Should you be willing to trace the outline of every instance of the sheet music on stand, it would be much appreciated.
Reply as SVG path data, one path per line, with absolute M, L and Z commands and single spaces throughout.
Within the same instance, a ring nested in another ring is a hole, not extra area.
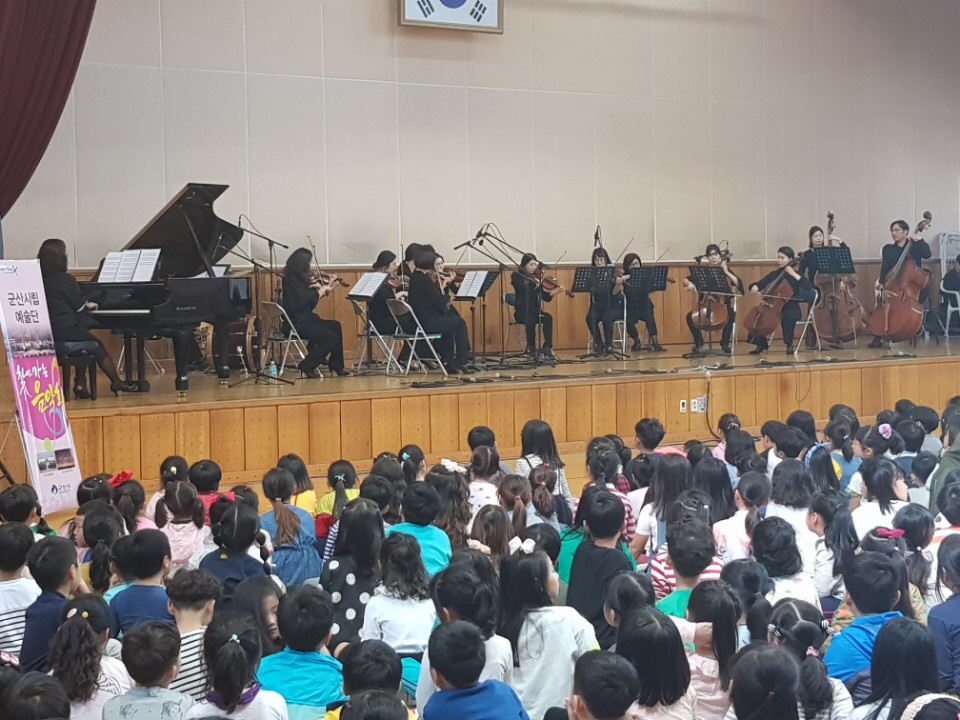
M 730 295 L 733 294 L 722 267 L 706 266 L 700 266 L 689 266 L 690 275 L 695 285 L 700 293 L 714 293 Z
M 350 290 L 347 295 L 347 299 L 362 301 L 369 301 L 379 290 L 388 277 L 387 273 L 383 272 L 367 272 L 362 275 L 354 286 Z
M 648 267 L 630 270 L 629 275 L 629 279 L 626 283 L 628 287 L 635 288 L 641 288 L 649 293 L 654 292 L 665 291 L 667 280 L 667 267 Z
M 849 247 L 842 245 L 840 246 L 826 246 L 813 248 L 814 256 L 816 258 L 819 272 L 827 274 L 851 274 L 855 272 L 852 257 Z
M 472 301 L 485 296 L 496 280 L 499 276 L 499 272 L 488 271 L 484 270 L 476 270 L 465 273 L 464 279 L 457 292 L 454 299 L 458 301 Z
M 133 249 L 108 253 L 102 264 L 97 277 L 97 282 L 104 283 L 122 283 L 149 282 L 153 280 L 159 260 L 161 251 L 158 247 L 148 249 Z
M 576 267 L 574 279 L 571 289 L 574 293 L 581 293 L 601 291 L 612 286 L 613 280 L 613 272 L 614 268 L 611 266 L 589 266 L 585 267 Z

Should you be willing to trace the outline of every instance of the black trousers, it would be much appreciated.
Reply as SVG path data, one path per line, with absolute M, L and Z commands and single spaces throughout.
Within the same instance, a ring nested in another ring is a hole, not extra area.
M 641 321 L 645 323 L 649 337 L 656 337 L 658 333 L 654 312 L 654 306 L 648 297 L 646 301 L 635 307 L 627 306 L 626 323 L 627 334 L 636 342 L 639 342 L 639 335 L 637 329 L 637 323 Z
M 442 362 L 450 368 L 459 369 L 468 364 L 470 351 L 466 323 L 459 314 L 451 313 L 438 318 L 420 322 L 428 334 L 440 334 L 439 352 Z
M 595 350 L 601 349 L 608 350 L 612 349 L 613 341 L 613 323 L 622 317 L 622 306 L 601 307 L 591 304 L 586 319 L 588 329 L 592 336 Z M 600 327 L 602 323 L 603 329 L 603 337 L 601 338 Z
M 732 306 L 728 306 L 728 321 L 722 330 L 721 339 L 721 345 L 726 346 L 730 344 L 734 324 L 736 320 L 736 314 Z M 694 341 L 694 345 L 698 347 L 703 347 L 703 332 L 692 323 L 692 312 L 687 314 L 686 321 Z
M 342 325 L 337 321 L 324 319 L 317 316 L 300 319 L 296 324 L 297 333 L 308 343 L 308 354 L 302 364 L 304 370 L 313 370 L 321 364 L 326 363 L 333 372 L 344 370 L 344 355 Z
M 80 327 L 73 327 L 69 328 L 58 328 L 53 337 L 56 343 L 71 342 L 87 342 L 96 343 L 96 349 L 92 354 L 99 367 L 110 380 L 113 385 L 119 384 L 121 380 L 110 356 L 102 342 L 91 333 L 88 329 Z M 82 384 L 82 377 L 78 377 L 77 384 Z
M 533 314 L 526 316 L 518 311 L 515 315 L 515 320 L 519 323 L 525 325 L 527 346 L 528 350 L 533 351 L 537 350 L 537 327 L 538 321 L 542 325 L 543 339 L 543 349 L 552 349 L 553 339 L 553 319 L 551 315 L 543 311 L 539 315 Z

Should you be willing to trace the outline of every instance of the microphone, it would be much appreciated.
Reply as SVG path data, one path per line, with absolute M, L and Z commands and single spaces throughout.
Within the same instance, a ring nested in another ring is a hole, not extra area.
M 595 247 L 598 247 L 602 245 L 601 238 L 601 225 L 597 224 L 594 236 Z
M 697 263 L 701 263 L 705 256 L 703 255 L 698 255 L 693 258 Z

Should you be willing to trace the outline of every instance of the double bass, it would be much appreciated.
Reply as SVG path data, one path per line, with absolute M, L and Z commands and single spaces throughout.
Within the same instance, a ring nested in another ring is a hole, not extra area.
M 815 282 L 819 300 L 814 308 L 814 324 L 818 335 L 821 339 L 833 344 L 839 344 L 853 340 L 863 331 L 864 315 L 863 307 L 852 291 L 857 285 L 857 275 L 840 275 L 818 272 Z M 836 227 L 834 212 L 827 212 L 828 228 L 826 244 L 830 246 Z
M 896 264 L 889 272 L 885 282 L 877 284 L 877 303 L 869 318 L 867 331 L 882 340 L 893 342 L 908 340 L 916 336 L 920 329 L 923 319 L 923 309 L 918 297 L 928 283 L 930 278 L 918 265 L 910 255 L 911 240 L 908 239 Z M 925 211 L 922 219 L 916 226 L 915 234 L 921 234 L 932 222 L 932 212 Z
M 782 313 L 784 305 L 795 297 L 793 287 L 786 278 L 788 268 L 784 267 L 762 294 L 759 304 L 750 310 L 745 319 L 744 325 L 750 334 L 761 337 L 766 337 L 772 334 L 781 323 Z M 798 259 L 792 259 L 787 267 L 798 265 Z

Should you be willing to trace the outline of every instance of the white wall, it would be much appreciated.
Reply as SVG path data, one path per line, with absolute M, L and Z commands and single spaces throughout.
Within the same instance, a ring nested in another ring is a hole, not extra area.
M 472 235 L 482 222 L 495 221 L 514 245 L 534 249 L 548 262 L 567 249 L 566 261 L 587 257 L 597 222 L 614 253 L 632 236 L 643 257 L 689 258 L 710 241 L 728 237 L 739 258 L 771 257 L 781 243 L 805 244 L 807 228 L 832 209 L 857 256 L 876 256 L 891 220 L 933 210 L 937 229 L 960 228 L 960 52 L 960 2 L 945 0 L 505 0 L 505 34 L 497 36 L 396 27 L 396 0 L 100 0 L 74 91 L 42 165 L 3 225 L 8 257 L 32 256 L 43 237 L 61 236 L 73 247 L 77 265 L 93 267 L 107 250 L 119 248 L 187 181 L 230 184 L 215 209 L 233 223 L 246 212 L 263 232 L 297 246 L 310 234 L 327 262 L 368 264 L 380 249 L 419 240 L 447 250 Z

